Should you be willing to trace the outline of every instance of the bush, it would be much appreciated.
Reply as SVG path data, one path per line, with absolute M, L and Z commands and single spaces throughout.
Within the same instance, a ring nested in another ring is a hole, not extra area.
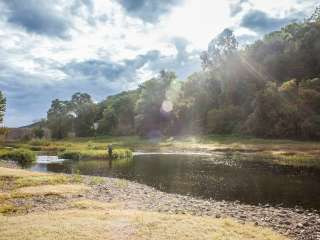
M 34 136 L 40 139 L 42 139 L 44 137 L 45 133 L 44 129 L 40 127 L 36 127 L 38 128 L 34 128 L 32 129 Z
M 30 163 L 36 161 L 36 157 L 35 153 L 29 150 L 25 149 L 18 149 L 10 151 L 5 151 L 0 153 L 0 158 L 8 160 L 11 160 L 16 161 L 22 164 L 25 163 Z
M 79 160 L 81 156 L 80 152 L 72 151 L 66 151 L 64 152 L 60 153 L 59 152 L 58 157 L 62 159 Z
M 133 155 L 131 150 L 127 149 L 115 149 L 113 152 L 113 159 L 128 159 L 132 158 Z
M 108 159 L 108 155 L 106 151 L 104 150 L 84 150 L 80 151 L 65 151 L 59 154 L 58 155 L 59 158 L 66 159 L 74 160 L 87 159 Z M 128 149 L 114 149 L 113 151 L 112 158 L 115 159 L 123 159 L 132 158 L 132 151 Z
M 43 149 L 39 146 L 30 146 L 29 149 L 33 151 L 40 151 Z

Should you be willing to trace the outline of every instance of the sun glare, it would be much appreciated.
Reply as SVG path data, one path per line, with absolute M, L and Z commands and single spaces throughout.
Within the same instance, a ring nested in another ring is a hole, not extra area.
M 172 11 L 171 15 L 164 20 L 164 23 L 166 26 L 168 34 L 173 34 L 187 38 L 197 48 L 205 49 L 209 41 L 225 28 L 231 26 L 231 21 L 229 17 L 229 5 L 227 1 L 217 1 L 205 0 L 206 4 L 199 4 L 198 0 L 185 1 L 185 3 L 183 6 L 177 7 Z

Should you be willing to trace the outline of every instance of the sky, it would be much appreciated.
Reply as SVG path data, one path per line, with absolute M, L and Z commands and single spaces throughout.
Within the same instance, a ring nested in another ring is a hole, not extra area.
M 301 21 L 311 15 L 319 0 L 222 0 L 216 1 L 208 0 L 51 0 L 0 0 L 0 89 L 7 97 L 7 111 L 5 117 L 5 126 L 12 127 L 24 126 L 45 117 L 53 99 L 70 99 L 72 94 L 79 91 L 89 93 L 95 101 L 100 101 L 111 95 L 136 88 L 141 83 L 151 78 L 163 69 L 175 71 L 179 79 L 184 80 L 192 73 L 201 70 L 199 54 L 206 49 L 209 42 L 226 28 L 232 29 L 241 45 L 250 44 L 267 33 L 279 29 L 290 22 Z

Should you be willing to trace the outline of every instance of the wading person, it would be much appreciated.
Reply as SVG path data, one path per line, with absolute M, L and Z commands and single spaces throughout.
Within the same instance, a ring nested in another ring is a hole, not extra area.
M 109 145 L 108 145 L 107 151 L 108 149 L 108 154 L 110 161 L 112 159 L 112 155 L 113 149 L 112 148 L 112 144 L 111 144 Z

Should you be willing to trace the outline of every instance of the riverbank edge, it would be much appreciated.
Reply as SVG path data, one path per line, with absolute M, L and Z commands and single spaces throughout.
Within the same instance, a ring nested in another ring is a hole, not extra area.
M 129 149 L 133 152 L 153 152 L 163 153 L 165 152 L 187 154 L 191 153 L 204 154 L 211 154 L 211 155 L 223 153 L 242 154 L 255 154 L 263 159 L 270 160 L 278 165 L 303 166 L 320 168 L 320 142 L 306 142 L 302 141 L 269 139 L 250 138 L 230 136 L 209 136 L 191 136 L 172 138 L 159 139 L 153 140 L 141 138 L 137 136 L 126 136 L 116 137 L 106 136 L 91 138 L 74 138 L 59 140 L 33 140 L 26 142 L 16 141 L 18 142 L 8 142 L 0 144 L 4 148 L 19 148 L 32 150 L 38 155 L 59 155 L 65 151 L 78 152 L 82 152 L 95 158 L 100 158 L 106 154 L 106 146 L 111 144 L 116 148 L 122 148 Z
M 176 194 L 162 192 L 152 187 L 123 179 L 104 177 L 87 176 L 79 175 L 83 183 L 91 187 L 90 191 L 78 197 L 88 199 L 110 203 L 119 202 L 123 204 L 126 209 L 167 213 L 174 214 L 185 214 L 199 216 L 208 216 L 216 218 L 226 218 L 230 217 L 242 223 L 246 223 L 250 222 L 258 226 L 270 228 L 279 233 L 290 238 L 300 240 L 309 240 L 319 239 L 320 235 L 320 212 L 316 211 L 304 210 L 300 208 L 294 208 L 294 209 L 264 205 L 258 206 L 242 204 L 239 202 L 217 201 L 213 199 L 207 200 Z M 39 210 L 47 209 L 48 210 L 57 209 L 57 206 L 52 207 L 52 200 L 47 203 L 45 199 L 41 199 Z M 0 166 L 8 168 L 18 168 L 15 163 L 9 162 L 1 161 Z M 36 203 L 28 202 L 28 204 L 34 205 L 39 205 L 38 199 Z M 26 204 L 23 201 L 19 204 Z

